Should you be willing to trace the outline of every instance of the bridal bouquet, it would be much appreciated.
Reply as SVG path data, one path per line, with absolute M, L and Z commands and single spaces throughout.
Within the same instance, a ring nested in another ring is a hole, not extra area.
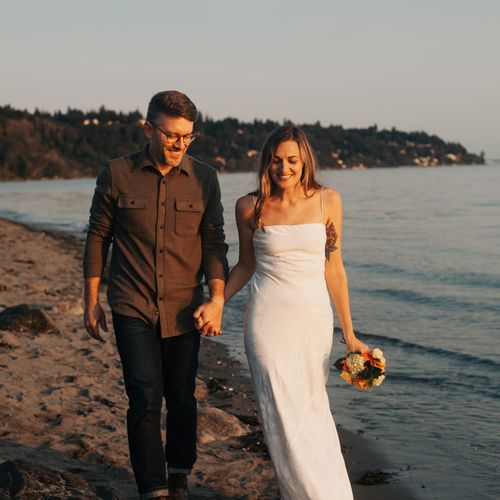
M 371 388 L 378 386 L 383 382 L 385 375 L 386 360 L 381 349 L 376 348 L 371 352 L 366 352 L 362 354 L 358 353 L 349 353 L 344 357 L 337 360 L 334 365 L 340 372 L 340 376 L 346 380 L 350 385 L 355 385 L 361 390 L 371 390 Z

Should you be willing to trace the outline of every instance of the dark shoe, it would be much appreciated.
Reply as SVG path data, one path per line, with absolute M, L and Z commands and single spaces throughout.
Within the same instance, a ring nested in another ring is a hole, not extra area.
M 188 500 L 189 498 L 188 484 L 187 475 L 182 473 L 173 473 L 169 474 L 168 481 L 169 496 L 169 500 Z

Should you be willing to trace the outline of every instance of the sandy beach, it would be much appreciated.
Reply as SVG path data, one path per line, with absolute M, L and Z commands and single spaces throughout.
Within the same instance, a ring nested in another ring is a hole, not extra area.
M 103 345 L 88 336 L 83 325 L 82 275 L 81 268 L 82 242 L 71 236 L 30 227 L 0 219 L 0 363 L 2 378 L 0 385 L 0 465 L 0 492 L 8 498 L 58 498 L 66 496 L 85 498 L 136 498 L 136 489 L 129 463 L 125 421 L 127 402 L 121 377 L 121 367 L 112 332 L 110 310 L 106 309 L 110 330 Z M 231 359 L 222 345 L 211 339 L 202 339 L 197 393 L 200 411 L 199 438 L 199 457 L 190 479 L 192 498 L 247 499 L 279 499 L 272 465 L 265 447 L 249 379 L 239 363 Z M 387 476 L 387 483 L 379 484 L 384 472 L 396 474 L 404 465 L 392 464 L 377 452 L 369 438 L 339 427 L 340 440 L 353 486 L 355 499 L 407 499 L 418 498 L 412 492 L 404 490 L 399 482 Z M 369 471 L 376 485 L 357 484 Z M 101 303 L 106 303 L 103 289 Z M 6 474 L 8 468 L 18 472 Z M 23 304 L 28 307 L 12 309 Z

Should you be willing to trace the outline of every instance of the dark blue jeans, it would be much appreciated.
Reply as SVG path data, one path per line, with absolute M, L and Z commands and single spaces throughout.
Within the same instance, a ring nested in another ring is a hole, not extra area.
M 129 408 L 127 414 L 127 428 L 131 463 L 140 494 L 159 492 L 167 489 L 165 460 L 170 469 L 191 469 L 196 460 L 196 435 L 197 415 L 196 400 L 194 396 L 200 338 L 200 334 L 195 331 L 178 336 L 162 339 L 159 330 L 146 323 L 141 319 L 114 314 L 113 322 L 117 344 L 122 364 L 125 386 L 129 402 Z M 163 397 L 166 401 L 167 414 L 166 425 L 166 443 L 164 452 L 161 436 L 161 412 Z

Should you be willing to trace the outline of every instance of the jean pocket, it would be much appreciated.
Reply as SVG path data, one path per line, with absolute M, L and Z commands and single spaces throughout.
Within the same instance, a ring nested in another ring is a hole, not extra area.
M 175 233 L 180 236 L 190 236 L 195 235 L 198 233 L 203 213 L 203 202 L 198 200 L 194 201 L 190 200 L 182 200 L 176 199 L 175 204 Z

